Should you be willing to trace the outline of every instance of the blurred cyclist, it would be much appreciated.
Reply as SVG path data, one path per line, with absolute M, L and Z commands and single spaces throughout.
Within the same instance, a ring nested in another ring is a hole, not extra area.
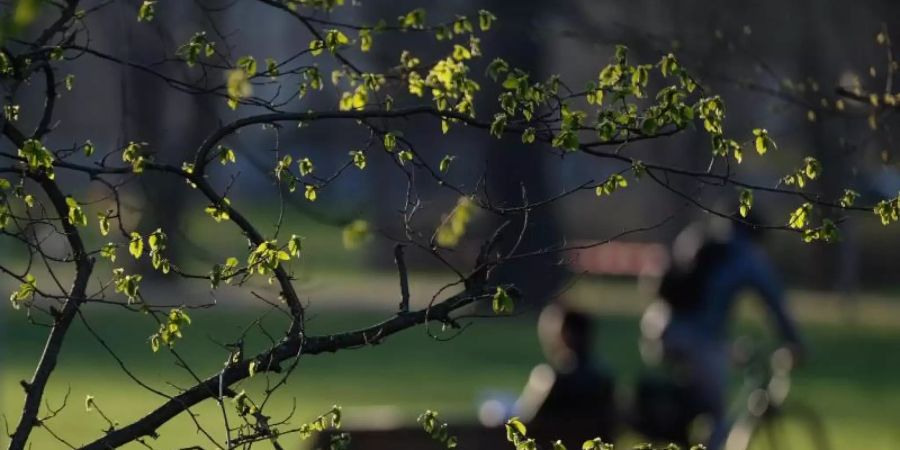
M 691 404 L 685 406 L 691 414 L 706 414 L 711 422 L 711 430 L 706 443 L 709 450 L 719 450 L 726 439 L 729 427 L 726 417 L 726 399 L 729 359 L 727 334 L 731 309 L 742 290 L 748 288 L 756 290 L 767 306 L 785 343 L 795 353 L 802 348 L 796 328 L 785 306 L 784 293 L 773 266 L 758 243 L 761 233 L 756 221 L 732 221 L 726 231 L 717 233 L 706 231 L 699 225 L 691 225 L 677 237 L 673 247 L 672 264 L 660 281 L 659 294 L 662 300 L 649 307 L 642 318 L 642 352 L 646 358 L 660 360 L 670 368 L 688 392 Z

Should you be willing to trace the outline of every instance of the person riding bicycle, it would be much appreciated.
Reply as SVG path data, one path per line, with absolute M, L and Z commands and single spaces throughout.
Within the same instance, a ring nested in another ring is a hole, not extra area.
M 655 349 L 660 360 L 673 371 L 687 391 L 690 400 L 689 413 L 693 415 L 706 414 L 710 420 L 710 433 L 705 443 L 710 450 L 719 450 L 727 437 L 729 426 L 726 416 L 726 398 L 729 362 L 728 328 L 731 309 L 742 290 L 749 288 L 758 292 L 773 317 L 783 340 L 794 353 L 802 348 L 796 327 L 785 305 L 784 292 L 772 263 L 758 244 L 762 232 L 757 222 L 735 218 L 726 232 L 707 232 L 697 223 L 681 232 L 673 244 L 672 263 L 660 281 L 659 294 L 662 300 L 649 307 L 642 319 L 643 351 Z

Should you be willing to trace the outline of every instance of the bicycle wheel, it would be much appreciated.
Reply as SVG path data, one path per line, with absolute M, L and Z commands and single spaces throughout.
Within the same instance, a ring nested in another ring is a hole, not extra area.
M 760 418 L 758 425 L 748 438 L 748 450 L 831 450 L 830 442 L 827 436 L 827 431 L 819 416 L 813 409 L 801 404 L 792 403 L 790 407 L 769 413 Z

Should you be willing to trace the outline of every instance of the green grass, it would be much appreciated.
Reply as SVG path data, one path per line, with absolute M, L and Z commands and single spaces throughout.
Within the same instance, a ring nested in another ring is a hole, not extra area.
M 400 421 L 410 421 L 425 408 L 436 409 L 455 423 L 474 420 L 477 400 L 489 389 L 516 393 L 524 383 L 532 366 L 542 360 L 533 328 L 533 317 L 476 322 L 458 337 L 445 343 L 432 340 L 421 328 L 404 332 L 377 346 L 303 359 L 287 386 L 273 401 L 274 412 L 285 414 L 296 403 L 296 419 L 307 420 L 337 404 L 344 406 L 347 424 L 365 426 L 396 416 Z M 810 405 L 824 418 L 833 448 L 900 448 L 900 433 L 896 427 L 896 408 L 900 403 L 900 358 L 895 357 L 900 346 L 899 327 L 817 319 L 811 312 L 803 328 L 814 350 L 809 363 L 796 373 L 790 401 Z M 96 412 L 85 412 L 84 396 L 93 395 L 104 414 L 122 423 L 132 422 L 163 400 L 133 384 L 79 323 L 73 330 L 46 398 L 56 408 L 70 389 L 68 406 L 47 425 L 74 445 L 98 437 L 107 424 Z M 172 355 L 152 353 L 143 337 L 155 332 L 156 325 L 146 316 L 125 315 L 109 307 L 89 309 L 91 323 L 143 381 L 171 393 L 164 380 L 187 387 L 190 376 L 174 367 Z M 3 351 L 0 405 L 10 427 L 14 425 L 24 399 L 17 380 L 29 377 L 43 342 L 44 328 L 27 325 L 19 314 L 7 310 L 2 319 Z M 214 341 L 232 342 L 248 319 L 262 312 L 251 308 L 226 308 L 215 311 L 197 311 L 192 314 L 194 322 L 176 348 L 202 377 L 220 369 L 227 355 Z M 625 309 L 601 307 L 598 343 L 608 361 L 619 371 L 620 385 L 627 390 L 642 371 L 636 350 L 638 297 L 624 298 L 618 293 L 607 304 L 633 304 Z M 341 312 L 341 306 L 317 311 L 310 327 L 318 334 L 360 326 L 383 317 L 386 313 L 373 311 Z M 186 415 L 160 429 L 162 437 L 152 445 L 159 450 L 193 445 L 210 446 Z M 221 437 L 221 413 L 215 403 L 209 402 L 194 410 L 199 421 Z M 63 448 L 40 428 L 35 431 L 34 449 Z M 238 388 L 258 397 L 266 377 L 260 376 Z M 267 316 L 262 323 L 277 336 L 279 319 Z M 257 348 L 262 342 L 259 332 L 250 335 L 247 348 Z M 743 330 L 756 330 L 759 320 L 748 320 Z M 787 425 L 788 437 L 797 437 L 791 422 Z M 789 448 L 800 450 L 808 448 L 798 441 Z

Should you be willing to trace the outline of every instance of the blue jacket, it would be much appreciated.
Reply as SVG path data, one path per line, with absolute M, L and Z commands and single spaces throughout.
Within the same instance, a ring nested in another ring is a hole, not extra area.
M 671 320 L 667 327 L 665 334 L 691 335 L 695 338 L 714 341 L 723 341 L 727 338 L 729 317 L 734 303 L 743 289 L 753 289 L 760 295 L 771 313 L 783 338 L 788 341 L 798 341 L 798 334 L 785 306 L 784 291 L 772 264 L 761 250 L 753 244 L 748 236 L 738 233 L 729 240 L 727 256 L 711 269 L 705 285 L 701 290 L 700 307 L 685 311 L 673 311 Z

